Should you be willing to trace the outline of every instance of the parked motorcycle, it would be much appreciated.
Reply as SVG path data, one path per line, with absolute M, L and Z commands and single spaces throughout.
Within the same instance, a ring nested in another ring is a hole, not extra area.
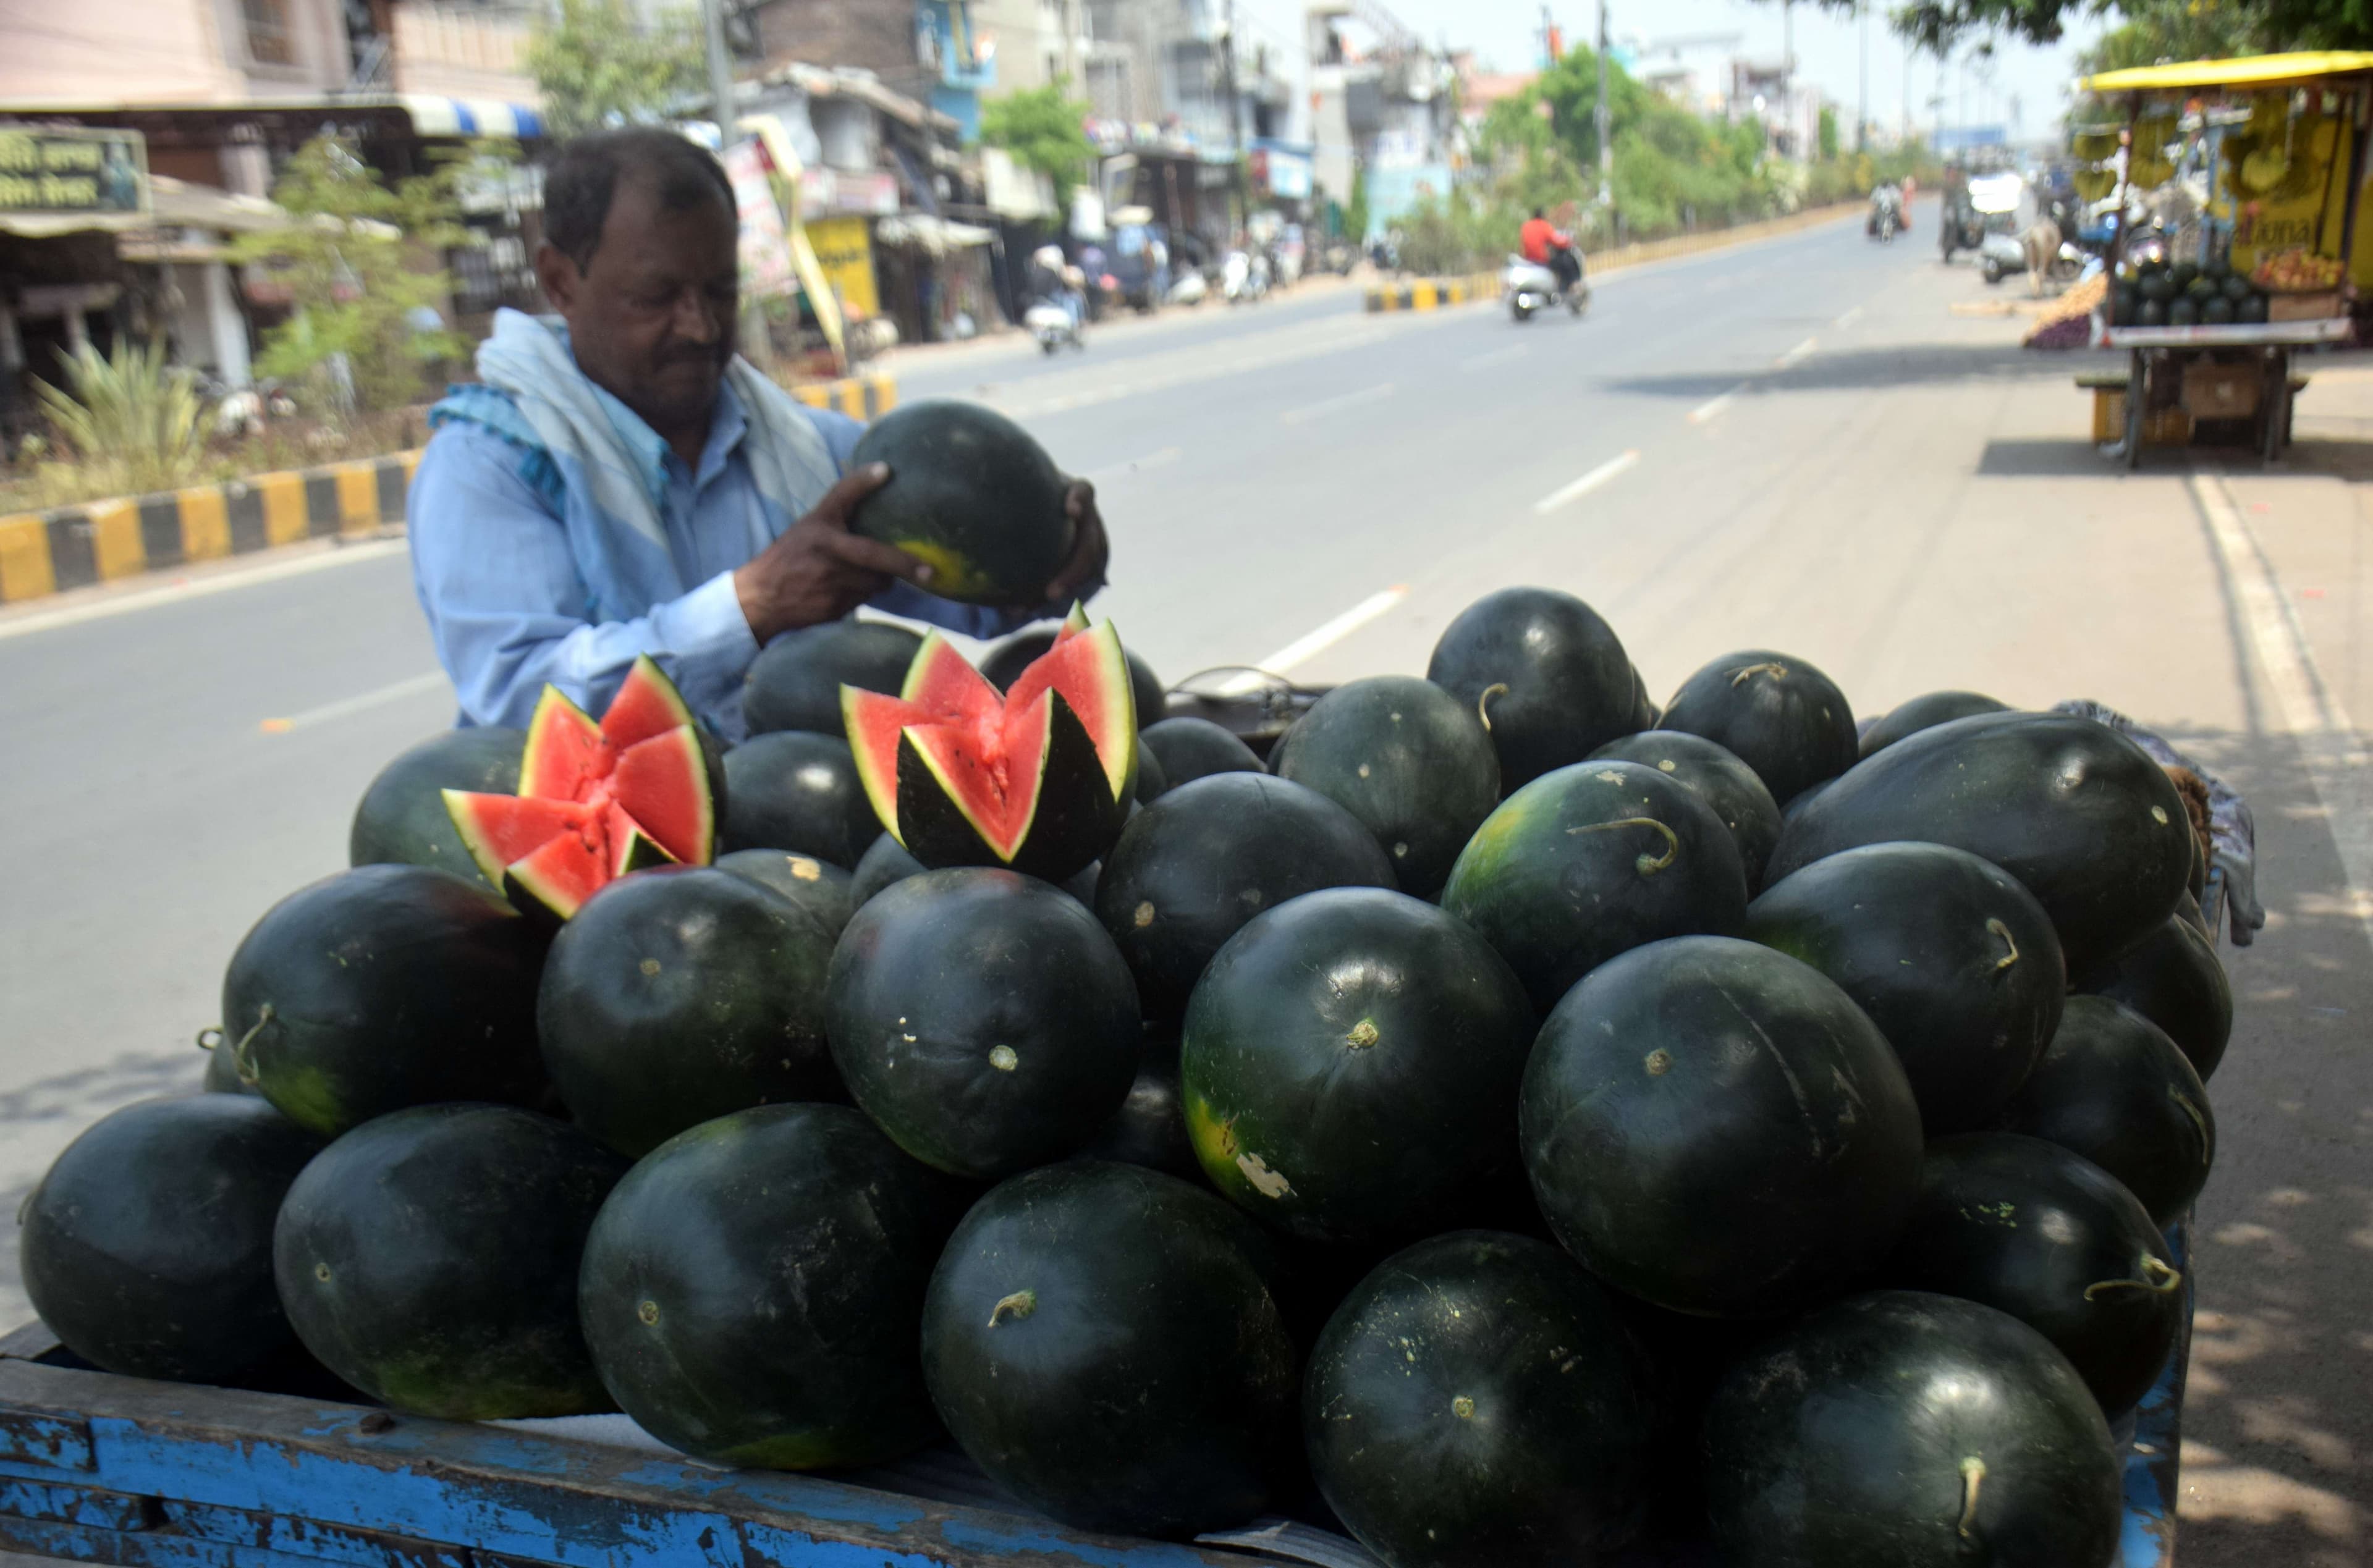
M 1210 296 L 1210 287 L 1209 281 L 1199 270 L 1188 269 L 1180 273 L 1164 297 L 1168 305 L 1190 308 L 1198 306 Z
M 1546 264 L 1533 262 L 1519 255 L 1510 255 L 1502 278 L 1503 297 L 1515 322 L 1526 321 L 1535 312 L 1562 304 L 1573 317 L 1580 317 L 1588 304 L 1590 292 L 1585 273 L 1569 288 L 1561 286 L 1556 273 Z
M 1221 271 L 1221 293 L 1230 305 L 1256 303 L 1266 297 L 1268 288 L 1268 269 L 1265 256 L 1240 249 L 1232 249 L 1223 257 Z

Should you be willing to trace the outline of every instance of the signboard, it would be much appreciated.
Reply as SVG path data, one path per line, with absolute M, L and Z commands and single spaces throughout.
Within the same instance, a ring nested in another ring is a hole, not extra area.
M 802 168 L 799 176 L 801 207 L 803 212 L 889 215 L 899 211 L 899 194 L 895 177 L 883 170 L 851 172 L 820 167 Z
M 804 226 L 822 270 L 830 285 L 853 316 L 871 317 L 881 313 L 869 221 L 861 216 L 842 215 L 810 219 Z
M 725 149 L 721 158 L 734 193 L 739 219 L 739 254 L 743 289 L 758 296 L 773 296 L 790 292 L 793 273 L 786 227 L 768 179 L 769 168 L 766 151 L 756 140 L 745 140 Z
M 136 131 L 107 129 L 58 129 L 27 126 L 0 126 L 0 213 L 107 215 L 145 214 L 150 209 L 144 137 Z

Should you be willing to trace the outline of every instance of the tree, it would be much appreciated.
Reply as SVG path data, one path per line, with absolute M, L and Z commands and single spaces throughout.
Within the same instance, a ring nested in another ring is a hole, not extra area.
M 662 14 L 649 29 L 638 26 L 628 0 L 560 0 L 556 20 L 538 30 L 529 45 L 526 62 L 543 97 L 544 116 L 553 136 L 564 138 L 607 127 L 655 120 L 671 101 L 702 94 L 707 81 L 700 29 L 694 12 L 685 9 Z
M 1093 150 L 1082 127 L 1092 110 L 1088 104 L 1067 98 L 1068 81 L 1060 78 L 1039 88 L 1016 91 L 982 106 L 980 139 L 986 145 L 1007 150 L 1021 166 L 1047 176 L 1054 185 L 1058 209 L 1068 210 L 1072 188 L 1077 184 Z
M 1925 49 L 1944 55 L 1975 38 L 1985 51 L 1995 37 L 2011 36 L 2037 43 L 2056 42 L 2068 20 L 2114 9 L 2129 20 L 2110 36 L 2139 27 L 2118 44 L 2110 57 L 2127 64 L 2298 49 L 2373 49 L 2373 8 L 2363 0 L 1911 0 L 1892 15 L 1896 32 Z M 1862 0 L 1820 0 L 1829 9 L 1851 13 Z
M 2257 0 L 2141 0 L 2125 7 L 2126 21 L 2107 32 L 2079 56 L 2081 68 L 2088 74 L 2169 61 L 2226 57 L 2270 52 L 2273 48 L 2267 7 Z
M 1833 106 L 1824 103 L 1819 107 L 1818 122 L 1818 151 L 1820 161 L 1827 163 L 1837 161 L 1840 154 L 1840 134 L 1836 113 Z
M 233 261 L 262 265 L 290 293 L 291 316 L 267 332 L 257 369 L 267 376 L 296 379 L 342 354 L 357 402 L 368 410 L 399 407 L 417 394 L 427 365 L 467 352 L 467 341 L 451 332 L 415 326 L 416 312 L 435 310 L 450 293 L 450 277 L 439 262 L 445 250 L 465 239 L 453 192 L 480 159 L 500 155 L 483 147 L 430 175 L 406 178 L 391 190 L 345 140 L 325 132 L 297 152 L 274 187 L 274 199 L 297 220 L 286 228 L 242 236 L 232 245 Z
M 1365 168 L 1355 163 L 1350 188 L 1343 212 L 1345 236 L 1354 247 L 1366 245 L 1371 216 Z

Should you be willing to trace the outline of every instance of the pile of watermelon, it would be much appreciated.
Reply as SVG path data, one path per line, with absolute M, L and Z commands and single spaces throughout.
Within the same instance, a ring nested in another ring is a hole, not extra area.
M 1106 623 L 1023 634 L 975 667 L 945 639 L 852 621 L 784 638 L 750 672 L 751 740 L 719 748 L 647 660 L 592 717 L 554 693 L 528 733 L 440 736 L 392 762 L 357 812 L 351 869 L 289 895 L 236 947 L 205 1096 L 134 1105 L 87 1131 L 27 1202 L 22 1273 L 43 1318 L 78 1356 L 134 1376 L 249 1383 L 300 1366 L 404 1414 L 471 1421 L 621 1411 L 669 1446 L 718 1464 L 845 1470 L 953 1439 L 1015 1502 L 1078 1528 L 1186 1539 L 1280 1513 L 1345 1529 L 1392 1568 L 1572 1563 L 1656 1542 L 1749 1568 L 2108 1563 L 2120 1538 L 2120 1428 L 2179 1345 L 2188 1296 L 2168 1237 L 2207 1179 L 2231 998 L 2199 907 L 2208 853 L 2179 781 L 2122 732 L 1944 691 L 1864 724 L 1821 670 L 1780 650 L 1713 659 L 1657 708 L 1614 631 L 1581 599 L 1537 587 L 1491 594 L 1449 624 L 1423 678 L 1380 675 L 1327 691 L 1264 753 L 1200 717 L 1154 718 L 1163 687 Z

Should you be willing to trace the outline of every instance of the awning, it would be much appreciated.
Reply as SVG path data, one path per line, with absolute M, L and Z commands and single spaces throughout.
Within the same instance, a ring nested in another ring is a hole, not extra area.
M 162 131 L 181 126 L 216 134 L 220 126 L 252 125 L 276 129 L 292 140 L 302 140 L 325 123 L 369 122 L 399 136 L 406 122 L 414 134 L 426 138 L 454 139 L 481 135 L 536 140 L 548 134 L 540 110 L 533 106 L 487 99 L 372 91 L 315 98 L 190 103 L 45 101 L 35 99 L 0 100 L 0 118 L 103 125 L 128 125 L 146 130 L 155 146 Z
M 540 139 L 545 133 L 541 114 L 535 108 L 489 99 L 448 98 L 427 95 L 398 94 L 395 100 L 408 112 L 416 134 L 429 137 L 486 136 L 521 140 Z
M 76 233 L 104 232 L 122 234 L 193 229 L 219 233 L 240 233 L 276 229 L 288 224 L 288 215 L 274 203 L 161 175 L 150 175 L 151 211 L 141 213 L 0 213 L 0 231 L 29 238 L 49 238 Z
M 876 220 L 874 238 L 884 245 L 917 248 L 937 257 L 953 250 L 988 245 L 997 238 L 993 230 L 911 211 Z
M 2373 52 L 2305 52 L 2215 60 L 2202 60 L 2110 71 L 2078 79 L 2078 90 L 2100 94 L 2140 92 L 2175 92 L 2223 87 L 2251 87 L 2278 86 L 2338 75 L 2373 73 Z

